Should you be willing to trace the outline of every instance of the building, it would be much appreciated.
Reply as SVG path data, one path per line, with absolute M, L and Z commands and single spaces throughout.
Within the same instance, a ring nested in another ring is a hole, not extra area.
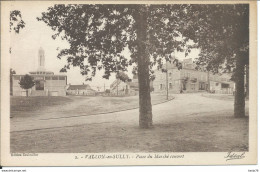
M 231 81 L 230 80 L 231 76 L 227 74 L 219 75 L 214 75 L 210 74 L 209 78 L 210 82 L 210 90 L 212 93 L 225 94 L 233 94 L 233 93 L 235 90 L 235 83 Z
M 136 75 L 135 74 L 132 80 L 133 81 L 128 81 L 124 82 L 119 79 L 116 79 L 110 86 L 110 95 L 120 95 L 118 96 L 127 95 L 137 95 L 139 90 L 138 81 L 138 79 Z
M 55 75 L 53 72 L 45 70 L 45 57 L 44 50 L 40 47 L 38 54 L 38 69 L 35 71 L 29 72 L 29 74 L 33 79 L 35 83 L 35 84 L 32 88 L 28 90 L 28 96 L 66 96 L 67 75 Z M 24 75 L 13 75 L 12 79 L 13 81 L 13 96 L 26 96 L 26 90 L 22 89 L 20 86 L 19 82 Z
M 129 82 L 124 82 L 118 79 L 116 79 L 110 86 L 110 95 L 119 95 L 117 96 L 128 95 L 133 94 L 134 92 L 131 88 Z
M 94 96 L 96 95 L 96 91 L 91 88 L 88 84 L 84 84 L 84 83 L 81 85 L 70 85 L 70 83 L 67 89 L 67 95 L 79 95 Z
M 128 82 L 124 82 L 118 79 L 113 82 L 110 86 L 110 93 L 113 95 L 137 95 L 139 93 L 139 89 L 138 76 L 136 75 L 134 75 L 132 81 Z M 151 80 L 150 84 L 151 92 L 153 91 L 153 83 Z
M 154 74 L 155 76 L 153 83 L 154 92 L 162 92 L 166 90 L 166 85 L 168 82 L 168 91 L 172 93 L 192 92 L 207 91 L 209 87 L 211 92 L 227 94 L 232 94 L 234 89 L 234 83 L 230 80 L 231 76 L 227 74 L 223 75 L 214 75 L 208 72 L 199 71 L 195 69 L 196 65 L 192 61 L 192 59 L 186 59 L 182 61 L 182 69 L 179 71 L 175 64 L 168 63 L 162 68 L 167 69 L 167 73 L 160 70 L 156 70 Z

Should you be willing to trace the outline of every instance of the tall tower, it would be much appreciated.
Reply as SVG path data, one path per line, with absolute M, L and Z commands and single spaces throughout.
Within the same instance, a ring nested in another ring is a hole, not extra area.
M 41 46 L 38 52 L 38 71 L 45 71 L 45 67 L 44 69 L 45 63 L 45 56 L 44 51 L 42 47 Z

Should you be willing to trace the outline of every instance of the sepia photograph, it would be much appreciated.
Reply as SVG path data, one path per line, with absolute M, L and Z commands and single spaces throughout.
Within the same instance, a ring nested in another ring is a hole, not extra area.
M 1 165 L 38 166 L 71 166 L 134 165 L 202 165 L 257 164 L 257 89 L 256 2 L 250 1 L 201 3 L 195 2 L 162 3 L 158 2 L 131 2 L 126 1 L 116 4 L 112 2 L 62 1 L 55 2 L 45 1 L 6 1 L 1 3 L 1 157 Z

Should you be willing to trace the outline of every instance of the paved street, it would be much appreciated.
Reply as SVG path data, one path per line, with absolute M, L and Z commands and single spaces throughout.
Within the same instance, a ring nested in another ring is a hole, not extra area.
M 138 109 L 129 110 L 120 112 L 87 116 L 83 114 L 79 115 L 74 111 L 68 116 L 64 117 L 63 114 L 65 111 L 69 111 L 71 107 L 79 106 L 85 103 L 82 99 L 80 102 L 73 102 L 68 107 L 60 106 L 48 110 L 42 112 L 41 116 L 26 118 L 11 119 L 11 143 L 14 150 L 27 151 L 25 150 L 32 149 L 29 151 L 53 151 L 53 149 L 47 150 L 38 145 L 35 150 L 31 147 L 23 147 L 20 142 L 31 133 L 35 137 L 40 137 L 39 133 L 52 133 L 52 138 L 54 137 L 53 133 L 57 132 L 55 135 L 56 143 L 57 145 L 59 141 L 56 137 L 61 137 L 66 140 L 69 138 L 65 138 L 57 133 L 61 132 L 68 135 L 74 133 L 73 139 L 84 137 L 90 139 L 94 137 L 102 138 L 110 141 L 106 143 L 112 144 L 111 137 L 116 137 L 113 132 L 124 131 L 131 132 L 131 130 L 137 131 L 138 127 L 138 120 L 139 116 Z M 207 119 L 212 122 L 207 126 L 220 127 L 225 123 L 225 127 L 229 123 L 228 120 L 235 120 L 234 123 L 238 122 L 242 122 L 245 131 L 242 133 L 231 132 L 234 134 L 241 134 L 241 137 L 247 137 L 248 127 L 247 121 L 233 118 L 233 100 L 224 100 L 205 97 L 200 93 L 195 94 L 176 94 L 174 99 L 168 102 L 156 105 L 153 106 L 153 121 L 155 128 L 162 126 L 164 129 L 172 132 L 171 127 L 175 127 L 174 132 L 185 130 L 185 126 L 190 127 L 191 132 L 196 132 L 200 136 L 195 138 L 197 139 L 205 134 L 205 126 L 198 128 L 199 126 L 206 125 Z M 96 150 L 91 146 L 81 145 L 85 148 L 79 150 L 76 148 L 65 148 L 58 151 L 62 152 L 72 151 Z M 87 136 L 77 136 L 83 130 L 87 129 Z M 222 132 L 221 128 L 216 129 L 219 134 L 226 134 L 224 130 L 224 126 Z M 242 147 L 246 147 L 247 140 L 243 140 Z M 39 144 L 43 144 L 44 141 L 36 140 Z M 102 97 L 93 97 L 93 99 L 102 99 Z M 158 135 L 159 139 L 165 136 Z M 236 125 L 234 124 L 233 129 L 236 130 Z M 100 151 L 108 149 L 103 147 Z M 144 150 L 146 149 L 141 147 L 140 150 Z M 111 147 L 109 151 L 114 151 Z M 173 139 L 168 136 L 165 138 Z M 216 150 L 220 149 L 217 145 Z M 162 139 L 157 142 L 161 143 Z M 97 142 L 93 143 L 98 145 Z M 122 148 L 124 151 L 126 148 Z

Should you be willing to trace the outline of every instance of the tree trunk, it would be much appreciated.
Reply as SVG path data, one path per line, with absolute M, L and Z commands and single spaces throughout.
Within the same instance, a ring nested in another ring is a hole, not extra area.
M 245 117 L 245 97 L 244 80 L 244 68 L 245 66 L 244 61 L 243 57 L 244 58 L 242 53 L 241 53 L 237 55 L 236 60 L 235 80 L 235 94 L 234 111 L 234 116 L 237 117 Z
M 135 19 L 137 26 L 137 49 L 138 67 L 138 71 L 139 93 L 139 124 L 140 128 L 148 128 L 152 127 L 152 109 L 150 91 L 149 69 L 149 55 L 146 48 L 147 36 L 147 19 L 148 11 L 147 6 L 143 5 L 138 5 L 139 12 L 136 13 Z
M 26 89 L 26 97 L 28 97 L 28 89 Z
M 246 67 L 246 99 L 249 99 L 249 64 L 247 64 Z

